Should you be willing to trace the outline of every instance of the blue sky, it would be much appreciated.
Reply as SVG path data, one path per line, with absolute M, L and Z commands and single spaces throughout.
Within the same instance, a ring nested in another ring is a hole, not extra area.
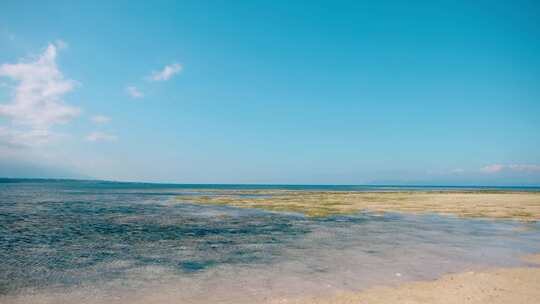
M 16 177 L 79 177 L 139 181 L 202 183 L 316 183 L 341 184 L 386 183 L 540 185 L 540 5 L 532 1 L 378 1 L 374 3 L 355 1 L 161 1 L 155 3 L 131 1 L 79 1 L 2 1 L 0 8 L 0 175 Z

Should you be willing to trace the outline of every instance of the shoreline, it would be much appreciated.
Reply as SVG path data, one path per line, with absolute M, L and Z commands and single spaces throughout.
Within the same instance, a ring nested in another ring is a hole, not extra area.
M 438 278 L 431 280 L 405 281 L 396 285 L 377 285 L 358 291 L 344 291 L 326 295 L 310 295 L 299 297 L 269 297 L 259 302 L 266 304 L 387 304 L 393 303 L 416 304 L 453 304 L 458 303 L 481 304 L 536 303 L 540 296 L 540 254 L 533 254 L 521 259 L 530 265 L 514 267 L 498 267 L 477 271 L 464 271 L 445 274 Z M 75 303 L 98 304 L 108 303 L 121 304 L 129 303 L 138 304 L 148 303 L 163 304 L 241 303 L 253 303 L 249 301 L 239 301 L 232 299 L 216 300 L 215 295 L 209 296 L 210 301 L 202 301 L 183 300 L 180 294 L 164 288 L 163 292 L 153 292 L 146 294 L 134 294 L 123 297 L 102 298 L 89 296 L 78 296 L 76 291 L 72 292 L 65 298 L 59 298 L 54 294 L 31 294 L 24 296 L 14 296 L 0 297 L 1 303 L 12 304 L 39 303 L 45 304 L 62 303 Z
M 533 264 L 529 267 L 495 268 L 479 272 L 471 271 L 445 275 L 433 281 L 420 281 L 406 282 L 395 287 L 382 286 L 369 288 L 363 291 L 354 293 L 341 293 L 331 297 L 321 298 L 306 298 L 290 300 L 281 299 L 271 300 L 271 304 L 285 303 L 294 304 L 351 304 L 355 303 L 370 304 L 386 304 L 390 303 L 439 304 L 464 303 L 477 304 L 534 303 L 540 299 L 540 253 L 522 258 L 527 262 Z

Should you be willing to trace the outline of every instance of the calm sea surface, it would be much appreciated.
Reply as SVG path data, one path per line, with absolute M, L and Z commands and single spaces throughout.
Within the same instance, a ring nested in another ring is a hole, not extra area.
M 172 302 L 199 303 L 245 303 L 272 298 L 357 290 L 377 284 L 394 284 L 402 281 L 434 278 L 444 273 L 497 266 L 522 265 L 519 256 L 540 251 L 540 224 L 498 220 L 471 220 L 433 215 L 418 216 L 387 213 L 383 216 L 369 213 L 319 218 L 309 218 L 296 214 L 191 204 L 177 199 L 182 194 L 198 195 L 192 189 L 264 189 L 385 191 L 402 189 L 421 190 L 457 189 L 453 187 L 338 186 L 176 185 L 82 181 L 11 180 L 0 180 L 0 302 L 13 303 L 105 303 L 151 299 L 165 294 Z M 519 190 L 539 190 L 532 188 L 519 188 Z

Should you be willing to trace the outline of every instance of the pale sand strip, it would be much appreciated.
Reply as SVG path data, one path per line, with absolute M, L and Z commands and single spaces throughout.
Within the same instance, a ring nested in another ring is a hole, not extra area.
M 177 200 L 207 204 L 227 205 L 244 208 L 257 208 L 275 211 L 294 212 L 302 213 L 308 216 L 325 216 L 335 214 L 353 213 L 362 211 L 383 212 L 434 213 L 467 217 L 478 217 L 512 219 L 517 219 L 527 221 L 540 221 L 540 192 L 478 191 L 435 191 L 385 192 L 341 192 L 319 191 L 254 190 L 230 191 L 217 190 L 217 195 L 193 196 L 179 196 Z M 241 196 L 246 195 L 268 195 L 261 197 L 255 196 L 251 197 Z
M 439 279 L 432 281 L 415 282 L 405 283 L 396 287 L 375 287 L 359 293 L 344 293 L 328 297 L 309 297 L 293 299 L 285 299 L 281 298 L 258 302 L 269 304 L 460 304 L 464 303 L 473 304 L 533 304 L 540 303 L 540 268 L 503 268 L 482 272 L 470 272 L 446 275 Z M 0 303 L 7 304 L 67 304 L 82 303 L 103 304 L 107 303 L 122 304 L 188 304 L 217 303 L 238 304 L 238 302 L 222 301 L 205 301 L 187 302 L 166 293 L 154 293 L 125 298 L 116 298 L 105 300 L 99 298 L 78 297 L 76 293 L 59 296 L 52 294 L 34 294 L 23 296 L 10 296 L 0 299 Z M 540 255 L 534 258 L 540 261 Z
M 275 299 L 270 303 L 309 304 L 391 304 L 395 303 L 406 304 L 458 304 L 462 303 L 479 304 L 531 304 L 540 303 L 540 268 L 502 268 L 478 273 L 470 272 L 446 275 L 434 281 L 406 283 L 394 288 L 388 287 L 380 287 L 372 288 L 360 293 L 346 293 L 327 298 L 307 298 L 291 300 Z M 525 259 L 530 262 L 540 263 L 540 254 Z

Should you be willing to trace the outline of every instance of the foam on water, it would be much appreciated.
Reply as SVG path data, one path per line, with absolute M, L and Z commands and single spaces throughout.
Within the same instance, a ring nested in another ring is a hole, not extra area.
M 406 280 L 431 279 L 445 273 L 496 266 L 520 265 L 519 255 L 540 251 L 540 225 L 509 221 L 471 220 L 433 215 L 421 216 L 386 213 L 381 215 L 367 213 L 321 218 L 307 218 L 300 215 L 216 206 L 205 206 L 177 202 L 175 197 L 186 189 L 141 187 L 109 184 L 103 187 L 81 183 L 34 183 L 0 184 L 0 298 L 5 302 L 82 303 L 141 302 L 157 301 L 165 303 L 245 303 L 306 295 L 324 295 L 344 290 L 353 291 L 379 284 L 394 284 Z M 528 229 L 517 229 L 526 224 Z

